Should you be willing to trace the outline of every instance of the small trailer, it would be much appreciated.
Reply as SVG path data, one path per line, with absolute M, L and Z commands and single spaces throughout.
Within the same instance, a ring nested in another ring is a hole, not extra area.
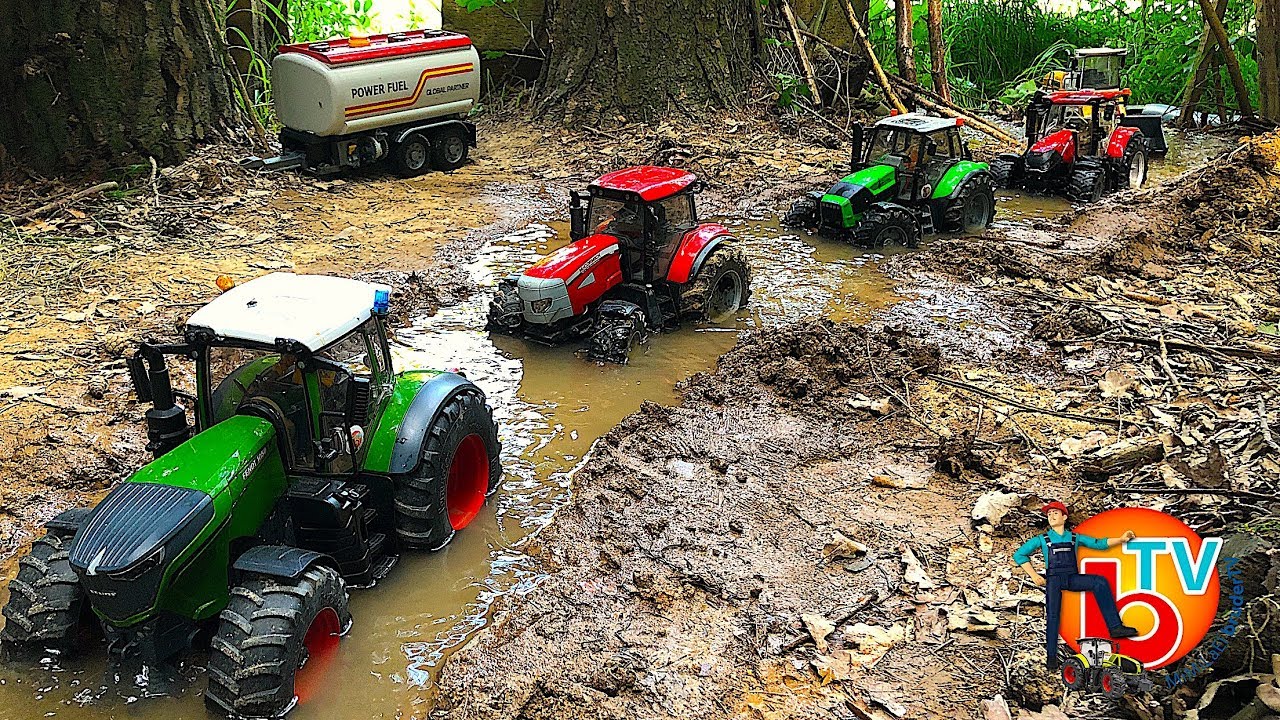
M 248 157 L 242 164 L 252 169 L 285 170 L 303 168 L 321 175 L 389 160 L 403 176 L 419 175 L 429 169 L 452 170 L 463 165 L 476 141 L 476 127 L 466 119 L 479 99 L 479 57 L 469 37 L 448 31 L 420 30 L 284 45 L 272 63 L 272 91 L 274 108 L 283 127 L 279 137 L 284 152 L 273 158 Z

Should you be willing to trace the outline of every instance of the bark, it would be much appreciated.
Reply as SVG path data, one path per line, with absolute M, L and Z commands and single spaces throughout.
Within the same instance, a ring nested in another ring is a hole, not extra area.
M 947 102 L 952 102 L 945 64 L 946 50 L 942 27 L 942 7 L 941 0 L 927 0 L 927 23 L 930 47 L 930 70 L 935 91 Z
M 704 0 L 694 3 L 671 0 L 548 0 L 547 7 L 549 50 L 540 78 L 540 107 L 544 110 L 560 109 L 574 116 L 601 109 L 647 117 L 671 112 L 692 112 L 705 107 L 731 107 L 749 83 L 758 46 L 758 0 Z
M 1211 26 L 1206 22 L 1196 53 L 1197 62 L 1193 74 L 1189 77 L 1182 96 L 1180 112 L 1178 122 L 1180 126 L 1189 127 L 1194 124 L 1195 112 L 1204 89 L 1208 71 L 1216 48 L 1216 43 Z M 1217 0 L 1216 15 L 1220 18 L 1224 18 L 1227 7 L 1227 0 Z
M 885 94 L 887 100 L 895 109 L 905 113 L 906 109 L 902 102 L 897 95 L 889 79 L 875 53 L 874 48 L 865 32 L 863 24 L 860 20 L 850 0 L 841 0 L 841 4 L 854 35 L 864 54 L 872 66 L 878 82 Z
M 918 83 L 918 79 L 915 62 L 913 28 L 914 20 L 911 0 L 895 0 L 896 36 L 896 55 L 898 67 L 898 74 L 911 83 Z
M 1234 51 L 1229 42 L 1221 19 L 1216 15 L 1214 7 L 1210 4 L 1210 0 L 1199 0 L 1202 12 L 1216 39 L 1223 61 L 1227 68 L 1237 97 L 1237 103 L 1242 116 L 1248 119 L 1254 115 L 1247 87 L 1244 82 L 1239 63 Z M 1224 117 L 1223 122 L 1228 120 Z
M 1256 0 L 1256 16 L 1257 28 L 1256 37 L 1258 45 L 1257 60 L 1259 72 L 1261 115 L 1270 121 L 1280 123 L 1280 0 Z
M 6 99 L 0 111 L 0 147 L 14 160 L 45 172 L 83 166 L 87 161 L 136 162 L 149 156 L 167 164 L 182 159 L 196 144 L 241 133 L 247 119 L 236 98 L 236 79 L 230 70 L 220 13 L 209 0 L 136 0 L 124 4 L 91 0 L 42 0 L 38 2 L 0 2 L 0 96 Z
M 227 40 L 235 66 L 245 78 L 250 90 L 260 89 L 260 71 L 252 66 L 255 58 L 269 66 L 271 60 L 276 54 L 279 45 L 289 43 L 290 33 L 287 20 L 286 0 L 230 0 L 227 18 Z

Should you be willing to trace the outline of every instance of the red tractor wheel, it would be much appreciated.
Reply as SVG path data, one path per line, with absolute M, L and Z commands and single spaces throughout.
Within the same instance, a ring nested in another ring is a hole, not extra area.
M 1135 135 L 1127 145 L 1122 158 L 1118 161 L 1115 167 L 1115 184 L 1118 189 L 1140 189 L 1145 185 L 1148 174 L 1148 156 L 1143 138 L 1139 135 Z
M 1100 687 L 1105 697 L 1112 700 L 1118 700 L 1126 694 L 1127 688 L 1127 681 L 1122 671 L 1116 667 L 1108 667 L 1103 669 L 1100 679 Z
M 689 319 L 721 322 L 746 306 L 750 295 L 750 269 L 741 248 L 728 247 L 715 250 L 699 270 L 697 275 L 681 295 L 681 315 Z
M 1078 656 L 1070 656 L 1064 663 L 1061 669 L 1061 675 L 1064 685 L 1069 689 L 1078 691 L 1083 689 L 1087 683 L 1088 672 L 1083 663 Z
M 1090 165 L 1082 165 L 1078 163 L 1071 173 L 1066 188 L 1066 194 L 1069 199 L 1080 202 L 1094 202 L 1100 199 L 1105 189 L 1105 174 L 1104 169 Z

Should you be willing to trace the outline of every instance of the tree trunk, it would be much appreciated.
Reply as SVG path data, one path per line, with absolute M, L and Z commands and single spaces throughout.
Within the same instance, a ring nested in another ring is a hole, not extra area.
M 0 96 L 6 99 L 0 111 L 0 145 L 17 161 L 43 171 L 83 167 L 87 161 L 138 162 L 149 156 L 167 164 L 182 159 L 197 143 L 240 133 L 247 119 L 236 98 L 236 81 L 229 67 L 220 0 L 194 0 L 135 0 L 123 4 L 96 0 L 41 0 L 41 2 L 0 2 Z
M 236 68 L 243 75 L 250 90 L 260 89 L 261 67 L 254 68 L 254 61 L 258 60 L 268 68 L 280 45 L 290 42 L 286 0 L 230 0 L 227 18 L 227 42 Z
M 1211 26 L 1206 21 L 1196 54 L 1196 66 L 1184 89 L 1178 123 L 1181 127 L 1193 127 L 1195 120 L 1195 112 L 1204 89 L 1209 67 L 1214 56 L 1216 42 Z M 1220 18 L 1224 18 L 1228 0 L 1217 0 L 1216 14 Z
M 946 49 L 942 29 L 942 7 L 941 0 L 927 0 L 927 20 L 930 48 L 930 69 L 935 92 L 948 102 L 952 102 L 945 66 Z
M 899 75 L 911 83 L 918 83 L 914 54 L 913 19 L 913 10 L 911 0 L 895 0 L 896 34 L 896 53 Z
M 541 109 L 561 108 L 572 116 L 600 109 L 645 117 L 672 112 L 692 112 L 704 106 L 723 107 L 732 105 L 749 83 L 758 46 L 759 0 L 704 0 L 694 3 L 677 0 L 547 0 L 549 52 L 540 77 Z
M 1244 82 L 1239 63 L 1234 51 L 1229 42 L 1222 21 L 1215 13 L 1215 8 L 1210 4 L 1210 0 L 1199 0 L 1202 12 L 1216 39 L 1223 61 L 1227 68 L 1237 97 L 1237 103 L 1242 116 L 1248 119 L 1254 115 L 1247 87 Z M 1223 118 L 1223 123 L 1227 122 L 1227 118 Z
M 1261 114 L 1270 121 L 1280 123 L 1280 0 L 1256 0 L 1257 41 L 1258 45 L 1257 56 L 1259 75 Z

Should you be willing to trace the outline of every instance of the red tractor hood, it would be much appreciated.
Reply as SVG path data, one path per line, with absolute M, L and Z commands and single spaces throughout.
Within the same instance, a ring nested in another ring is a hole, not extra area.
M 569 282 L 576 276 L 588 270 L 605 258 L 618 253 L 618 239 L 612 235 L 597 234 L 575 241 L 551 253 L 526 270 L 524 274 L 528 277 L 542 279 L 561 279 Z
M 1069 129 L 1063 129 L 1045 136 L 1035 143 L 1029 150 L 1034 153 L 1039 153 L 1049 151 L 1056 151 L 1063 156 L 1063 159 L 1069 162 L 1074 159 L 1075 133 Z

